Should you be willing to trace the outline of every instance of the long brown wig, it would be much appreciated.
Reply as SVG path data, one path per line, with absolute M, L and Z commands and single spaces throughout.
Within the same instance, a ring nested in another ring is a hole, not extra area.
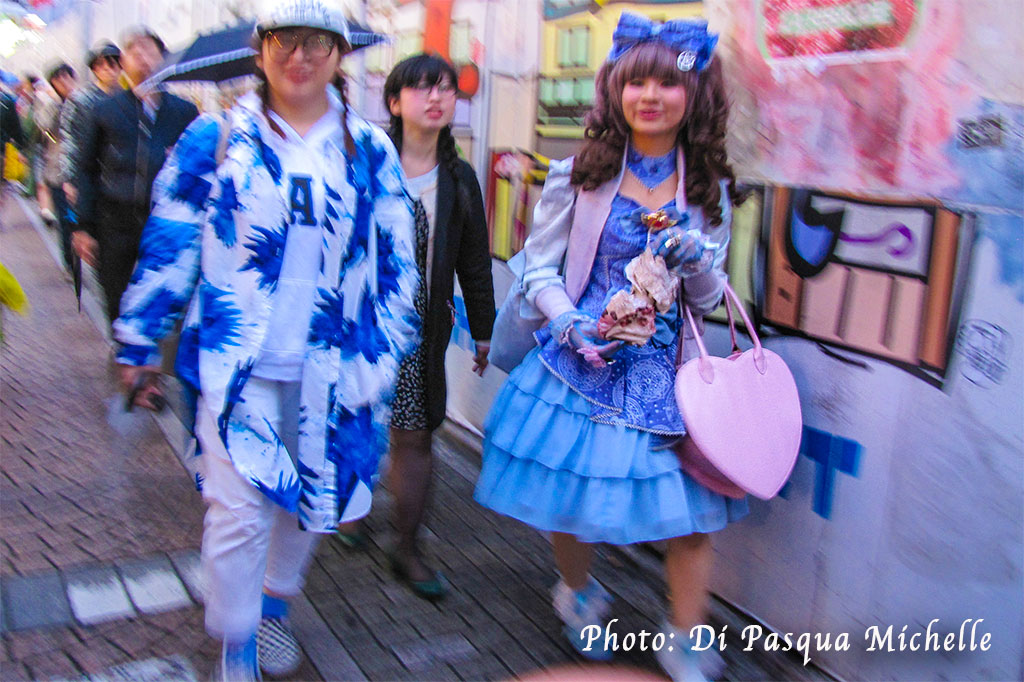
M 680 71 L 675 63 L 679 52 L 657 42 L 650 42 L 635 46 L 614 63 L 605 62 L 596 75 L 594 105 L 585 118 L 585 143 L 575 159 L 571 177 L 572 185 L 591 191 L 619 174 L 630 132 L 622 107 L 622 89 L 631 80 L 651 77 L 665 81 L 684 84 L 687 96 L 686 110 L 677 141 L 684 153 L 686 198 L 689 204 L 701 207 L 709 225 L 719 225 L 722 221 L 720 180 L 728 180 L 729 201 L 735 205 L 742 200 L 735 187 L 735 175 L 726 154 L 726 130 L 729 108 L 720 61 L 714 58 L 704 71 Z

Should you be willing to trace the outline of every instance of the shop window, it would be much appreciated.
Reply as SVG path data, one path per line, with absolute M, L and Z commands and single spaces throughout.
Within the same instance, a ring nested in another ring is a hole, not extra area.
M 590 105 L 593 103 L 595 96 L 595 84 L 594 79 L 591 77 L 582 79 L 579 81 L 581 85 L 581 93 L 579 99 L 580 104 Z
M 573 81 L 573 98 L 575 104 L 580 104 L 586 102 L 585 93 L 585 81 L 577 79 Z
M 369 47 L 365 51 L 365 67 L 368 73 L 381 73 L 388 71 L 388 65 L 387 61 L 388 49 L 386 45 L 378 45 Z
M 539 83 L 539 98 L 541 103 L 545 106 L 550 106 L 556 104 L 555 97 L 555 84 L 552 79 L 542 78 Z
M 585 26 L 581 26 L 570 29 L 570 65 L 578 67 L 589 65 L 589 56 L 590 34 L 589 28 Z
M 557 31 L 557 66 L 565 68 L 571 65 L 571 31 L 563 29 Z
M 469 22 L 460 22 L 452 25 L 451 28 L 449 45 L 451 61 L 457 64 L 463 64 L 471 61 L 471 28 Z
M 574 96 L 574 79 L 563 79 L 558 81 L 557 80 L 556 99 L 560 105 L 572 105 L 576 103 Z
M 396 48 L 398 61 L 412 55 L 422 51 L 422 35 L 418 33 L 408 33 L 400 34 L 396 41 Z

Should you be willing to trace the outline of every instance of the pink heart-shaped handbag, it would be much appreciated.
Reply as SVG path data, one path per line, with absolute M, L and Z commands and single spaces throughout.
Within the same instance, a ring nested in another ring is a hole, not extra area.
M 775 496 L 788 479 L 797 458 L 802 432 L 802 417 L 796 385 L 789 369 L 780 356 L 762 346 L 754 328 L 736 294 L 725 285 L 726 305 L 733 345 L 736 349 L 736 333 L 731 304 L 737 307 L 754 345 L 752 349 L 722 358 L 709 355 L 687 307 L 683 306 L 699 349 L 699 356 L 683 364 L 677 371 L 674 393 L 688 434 L 675 448 L 683 470 L 710 490 L 737 499 L 749 493 L 766 500 Z

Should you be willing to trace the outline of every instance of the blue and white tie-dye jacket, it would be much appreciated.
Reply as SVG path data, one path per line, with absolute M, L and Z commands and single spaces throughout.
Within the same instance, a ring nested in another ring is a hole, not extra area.
M 216 153 L 223 123 L 219 115 L 202 115 L 183 134 L 154 183 L 152 212 L 142 236 L 138 263 L 114 327 L 121 348 L 118 361 L 132 365 L 154 364 L 158 356 L 157 344 L 188 306 L 178 350 L 177 371 L 182 380 L 200 393 L 214 414 L 222 441 L 238 472 L 285 509 L 298 511 L 302 527 L 318 532 L 332 532 L 344 511 L 346 519 L 369 510 L 366 492 L 377 469 L 387 414 L 400 360 L 417 344 L 419 323 L 412 300 L 419 282 L 413 254 L 413 211 L 406 192 L 399 158 L 386 133 L 350 112 L 346 120 L 357 150 L 354 159 L 347 156 L 342 132 L 325 142 L 320 153 L 327 155 L 322 257 L 302 379 L 297 468 L 267 420 L 236 408 L 262 346 L 274 300 L 291 214 L 280 162 L 264 141 L 272 135 L 256 96 L 248 94 L 229 113 L 230 131 L 223 161 L 217 166 Z M 345 509 L 358 490 L 362 510 Z

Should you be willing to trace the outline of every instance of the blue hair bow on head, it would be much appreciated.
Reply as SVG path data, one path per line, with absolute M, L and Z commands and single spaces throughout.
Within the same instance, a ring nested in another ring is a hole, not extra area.
M 625 12 L 621 16 L 613 35 L 613 45 L 608 57 L 608 62 L 615 62 L 627 52 L 638 44 L 653 41 L 661 42 L 674 50 L 678 50 L 677 67 L 682 71 L 698 70 L 703 71 L 711 61 L 713 51 L 718 41 L 718 34 L 708 33 L 706 20 L 671 20 L 661 24 L 656 23 L 646 17 Z

